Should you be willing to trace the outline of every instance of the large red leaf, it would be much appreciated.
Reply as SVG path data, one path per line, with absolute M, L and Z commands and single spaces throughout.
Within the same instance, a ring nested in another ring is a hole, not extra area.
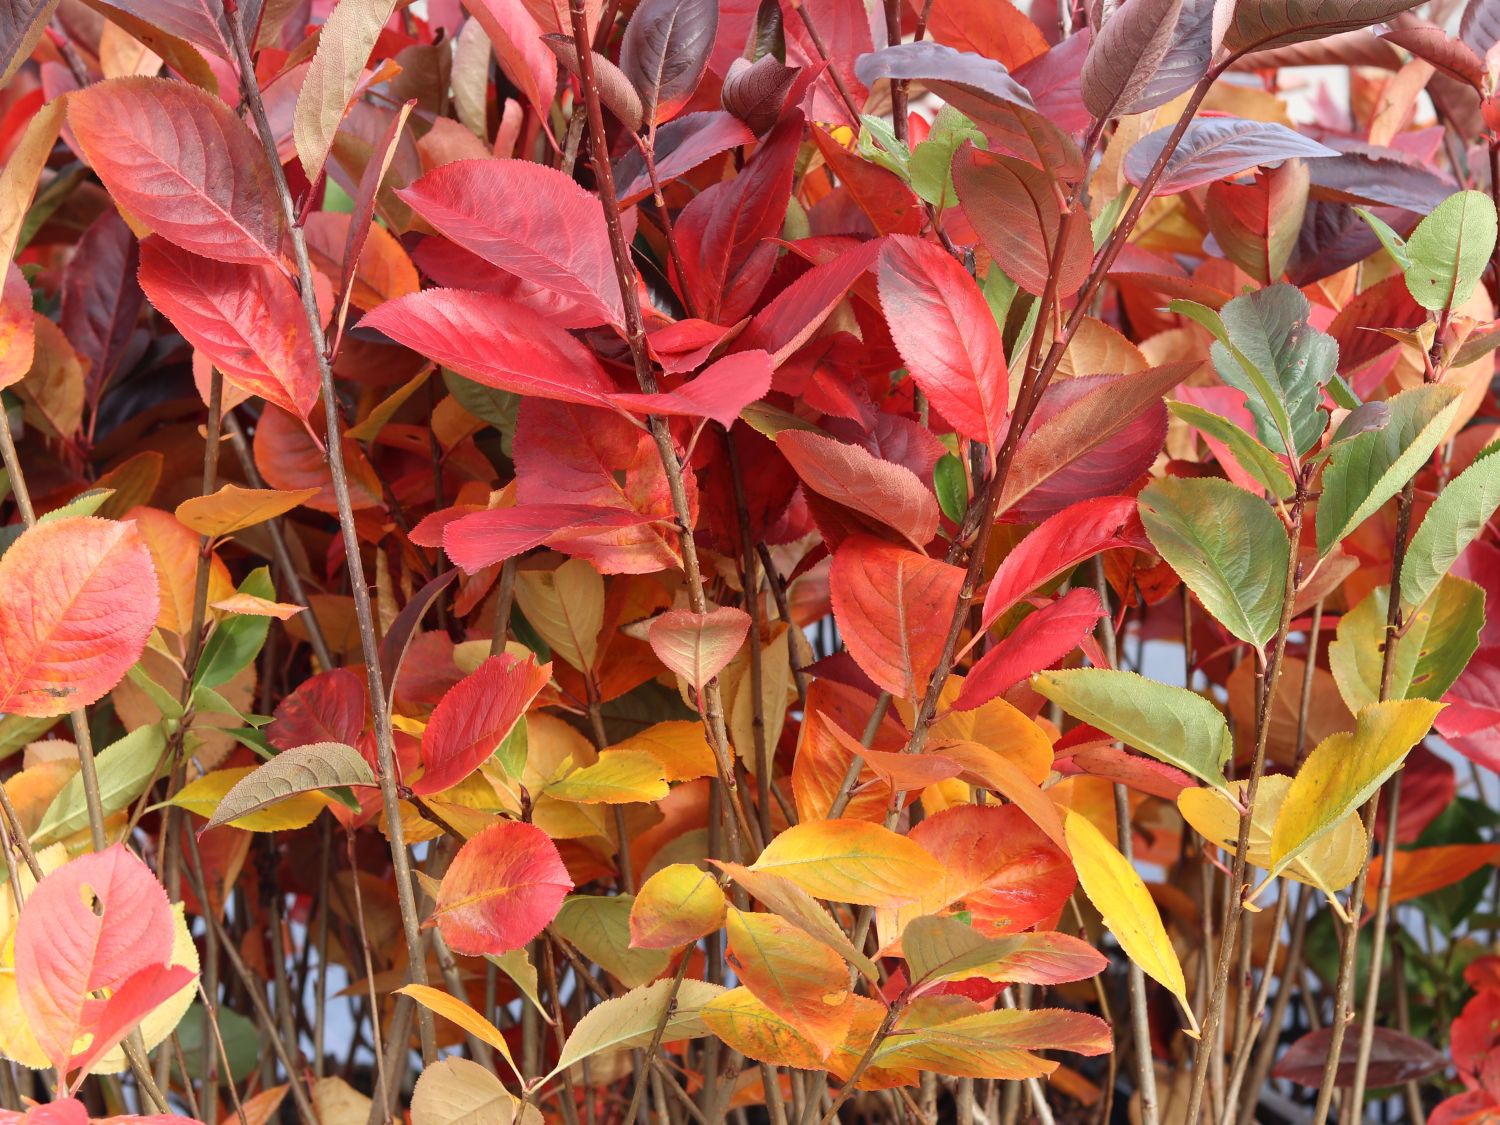
M 524 160 L 463 160 L 440 166 L 397 194 L 445 236 L 503 269 L 571 299 L 597 313 L 599 323 L 623 324 L 623 308 L 608 240 L 603 211 L 600 201 L 558 170 Z
M 1028 292 L 1041 296 L 1051 275 L 1056 275 L 1056 294 L 1061 299 L 1076 294 L 1088 274 L 1094 249 L 1087 215 L 1076 216 L 1070 224 L 1065 224 L 1056 181 L 1044 171 L 1016 158 L 992 155 L 967 144 L 953 159 L 953 182 L 966 215 L 1004 273 Z M 1067 236 L 1058 251 L 1059 236 L 1066 228 Z
M 835 619 L 851 655 L 876 684 L 900 698 L 914 700 L 924 691 L 941 655 L 965 574 L 962 569 L 868 536 L 857 535 L 846 539 L 834 554 L 830 582 Z
M 307 334 L 300 298 L 284 274 L 265 263 L 220 261 L 197 255 L 157 237 L 148 238 L 140 247 L 139 281 L 152 304 L 236 387 L 306 420 L 318 399 L 320 391 L 315 344 Z
M 469 290 L 430 289 L 384 303 L 361 320 L 360 328 L 374 328 L 392 339 L 483 385 L 524 395 L 575 403 L 603 405 L 615 389 L 592 352 L 551 320 L 518 303 L 493 293 Z
M 356 745 L 365 731 L 368 708 L 367 690 L 363 679 L 348 669 L 340 668 L 321 673 L 303 681 L 276 706 L 273 720 L 265 729 L 268 740 L 282 751 L 323 741 Z
M 585 406 L 528 398 L 521 404 L 513 449 L 517 475 L 517 501 L 522 506 L 581 505 L 615 508 L 642 516 L 648 521 L 625 527 L 570 532 L 548 540 L 557 550 L 588 560 L 604 573 L 648 573 L 680 565 L 677 534 L 666 525 L 652 526 L 658 521 L 675 521 L 675 510 L 659 454 L 651 437 L 635 424 L 616 414 Z M 694 474 L 684 473 L 690 510 L 696 519 L 697 492 Z
M 878 523 L 893 528 L 917 547 L 925 546 L 937 532 L 940 514 L 935 498 L 909 468 L 879 458 L 860 446 L 850 445 L 809 431 L 787 430 L 778 435 L 777 446 L 809 491 L 849 508 Z
M 1088 375 L 1053 383 L 1043 398 L 1016 453 L 1002 491 L 1000 511 L 1024 522 L 1041 521 L 1077 501 L 1122 492 L 1152 466 L 1166 437 L 1167 411 L 1161 397 L 1200 366 L 1191 361 L 1164 365 L 1125 375 Z
M 70 517 L 42 523 L 22 535 L 0 559 L 0 703 L 0 713 L 34 716 L 58 715 L 92 704 L 113 688 L 139 657 L 156 622 L 159 609 L 158 582 L 149 552 L 134 524 L 89 517 Z
M 981 930 L 1011 932 L 1021 931 L 1059 913 L 1076 885 L 1076 874 L 1068 855 L 1039 829 L 1017 805 L 962 805 L 946 809 L 925 819 L 911 830 L 910 838 L 932 854 L 947 873 L 951 901 L 962 901 Z
M 165 239 L 195 253 L 225 261 L 276 260 L 281 237 L 281 220 L 271 173 L 260 145 L 245 124 L 223 102 L 189 83 L 162 78 L 126 77 L 98 83 L 69 96 L 68 119 L 77 143 L 115 201 Z
M 953 705 L 955 710 L 969 710 L 980 706 L 1036 672 L 1051 666 L 1072 652 L 1091 632 L 1105 611 L 1097 593 L 1091 589 L 1078 588 L 1027 616 L 1014 630 L 980 658 L 965 678 L 960 695 Z
M 583 532 L 598 528 L 633 528 L 652 521 L 655 517 L 624 508 L 565 504 L 549 504 L 544 506 L 511 507 L 469 513 L 447 522 L 441 529 L 441 545 L 452 561 L 466 573 L 473 574 L 486 567 L 523 553 L 552 539 L 559 539 L 559 549 L 565 549 L 567 532 Z
M 739 339 L 739 346 L 748 349 L 757 348 L 769 352 L 778 366 L 807 342 L 875 261 L 883 240 L 872 240 L 861 244 L 809 270 L 779 294 L 755 315 Z
M 553 841 L 532 824 L 505 821 L 480 831 L 460 848 L 442 881 L 433 920 L 452 950 L 468 956 L 497 955 L 520 948 L 537 936 L 557 914 L 573 883 Z
M 94 222 L 81 238 L 64 272 L 61 294 L 60 328 L 80 354 L 90 361 L 86 376 L 89 399 L 94 402 L 127 359 L 127 354 L 138 355 L 145 347 L 144 333 L 137 334 L 137 322 L 143 301 L 141 288 L 137 282 L 138 250 L 136 238 L 118 214 L 110 210 Z
M 939 246 L 910 237 L 893 236 L 881 252 L 878 269 L 880 301 L 900 356 L 935 410 L 964 437 L 988 443 L 993 451 L 1002 442 L 1008 420 L 1008 374 L 1003 342 L 991 311 L 971 276 Z
M 419 794 L 437 793 L 459 783 L 490 757 L 547 682 L 551 673 L 551 663 L 538 667 L 531 658 L 522 661 L 507 655 L 490 657 L 446 693 L 435 709 L 422 737 L 423 776 L 411 786 Z
M 1125 546 L 1151 550 L 1150 544 L 1139 521 L 1134 497 L 1108 497 L 1082 501 L 1057 513 L 1034 530 L 1004 559 L 989 585 L 983 606 L 982 627 L 987 628 L 1021 599 L 1057 575 L 1102 551 Z
M 614 403 L 634 413 L 676 415 L 714 419 L 727 428 L 733 424 L 744 408 L 763 397 L 772 387 L 772 360 L 765 351 L 737 352 L 718 361 L 678 389 L 670 392 L 650 394 L 619 393 L 611 397 Z
M 89 1064 L 117 1044 L 141 1017 L 193 979 L 190 970 L 168 968 L 173 949 L 174 927 L 166 891 L 147 866 L 120 844 L 74 860 L 42 879 L 25 903 L 15 932 L 15 961 L 17 985 L 30 1030 L 54 1067 L 62 1071 Z M 86 1049 L 75 1055 L 76 1042 L 86 1033 L 94 1037 Z M 106 1000 L 92 995 L 103 989 L 112 994 Z
M 683 274 L 678 280 L 699 316 L 712 321 L 734 323 L 748 312 L 770 276 L 779 248 L 768 240 L 781 231 L 792 186 L 792 174 L 803 131 L 801 114 L 793 111 L 766 138 L 738 176 L 714 184 L 699 193 L 679 212 L 674 229 L 681 248 Z

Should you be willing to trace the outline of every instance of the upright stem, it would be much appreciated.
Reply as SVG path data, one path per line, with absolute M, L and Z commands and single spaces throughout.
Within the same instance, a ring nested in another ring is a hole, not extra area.
M 1287 637 L 1295 603 L 1299 575 L 1298 564 L 1303 512 L 1307 498 L 1306 479 L 1299 479 L 1290 511 L 1289 548 L 1281 613 L 1270 654 L 1266 659 L 1256 723 L 1254 756 L 1242 803 L 1238 835 L 1222 922 L 1218 961 L 1208 1011 L 1195 1053 L 1193 1081 L 1186 1118 L 1189 1125 L 1196 1125 L 1200 1117 L 1208 1076 L 1210 1052 L 1216 1051 L 1217 1036 L 1223 1017 L 1230 975 L 1243 912 L 1243 896 L 1248 866 L 1249 839 L 1257 792 L 1263 774 L 1270 729 L 1270 711 L 1280 683 Z
M 1399 770 L 1390 780 L 1390 807 L 1380 894 L 1374 922 L 1366 997 L 1353 1082 L 1348 1101 L 1356 1115 L 1362 1106 L 1375 1025 L 1375 1002 L 1378 995 L 1390 901 L 1390 879 L 1393 875 L 1396 823 L 1399 812 L 1401 774 Z M 1350 920 L 1342 948 L 1329 1051 L 1318 1094 L 1319 1120 L 1326 1114 L 1334 1091 L 1351 1006 L 1361 912 L 1368 875 L 1369 854 L 1368 850 L 1353 888 L 1350 903 Z M 1407 482 L 1398 498 L 1396 536 L 1393 545 L 1379 700 L 1389 700 L 1393 686 L 1396 653 L 1401 631 L 1400 579 L 1407 545 L 1415 488 L 1413 480 Z M 1364 828 L 1372 849 L 1380 798 L 1378 790 L 1364 810 Z
M 1142 1125 L 1155 1125 L 1159 1118 L 1158 1099 L 1149 1025 L 1149 1013 L 1144 973 L 1135 960 L 1129 960 L 1127 966 L 1132 1031 L 1136 1056 L 1138 1089 L 1140 1096 L 1140 1116 Z M 1117 841 L 1120 852 L 1128 863 L 1134 864 L 1133 836 L 1128 798 L 1124 785 L 1116 781 L 1113 788 L 1117 827 Z M 1106 611 L 1100 623 L 1100 634 L 1104 654 L 1113 668 L 1118 665 L 1118 646 L 1113 617 Z M 1096 558 L 1094 562 L 1096 587 L 1102 604 L 1108 609 L 1108 588 L 1102 563 Z
M 326 423 L 328 461 L 336 502 L 374 719 L 380 786 L 411 982 L 426 985 L 428 976 L 413 888 L 411 867 L 399 807 L 398 781 L 391 718 L 381 672 L 374 616 L 355 523 L 344 461 L 340 407 L 314 287 L 314 275 L 305 240 L 257 82 L 253 64 L 233 0 L 226 0 L 227 24 L 244 97 L 259 132 L 293 250 L 307 331 L 315 344 Z M 419 1030 L 424 1064 L 436 1061 L 436 1044 L 432 1014 L 425 1006 L 418 1005 Z
M 583 0 L 570 0 L 569 9 L 588 127 L 591 161 L 604 212 L 622 305 L 627 339 L 639 385 L 643 393 L 658 393 L 657 379 L 651 364 L 637 289 L 637 275 L 624 234 L 612 170 L 608 156 L 601 103 L 589 42 Z M 682 463 L 668 425 L 662 417 L 653 414 L 646 420 L 667 478 L 679 529 L 679 546 L 692 613 L 705 614 L 707 607 Z M 753 840 L 756 836 L 741 801 L 724 717 L 722 695 L 716 677 L 703 686 L 703 717 L 730 815 L 724 820 L 730 856 L 738 862 L 742 857 L 741 839 Z

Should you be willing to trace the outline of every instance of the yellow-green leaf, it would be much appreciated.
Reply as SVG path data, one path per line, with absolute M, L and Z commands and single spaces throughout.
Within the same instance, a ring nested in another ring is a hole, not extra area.
M 1425 700 L 1402 700 L 1371 704 L 1357 714 L 1355 732 L 1339 732 L 1325 739 L 1311 753 L 1294 778 L 1273 828 L 1271 844 L 1271 874 L 1279 874 L 1306 849 L 1335 828 L 1343 818 L 1361 807 L 1399 767 L 1409 751 L 1425 736 L 1443 705 Z
M 785 830 L 767 846 L 751 869 L 783 876 L 814 896 L 825 900 L 880 907 L 921 900 L 941 886 L 944 872 L 935 859 L 918 844 L 879 825 L 851 818 L 802 823 Z
M 692 864 L 676 862 L 658 870 L 640 887 L 630 913 L 631 944 L 638 948 L 671 949 L 693 942 L 724 925 L 727 902 L 713 875 Z

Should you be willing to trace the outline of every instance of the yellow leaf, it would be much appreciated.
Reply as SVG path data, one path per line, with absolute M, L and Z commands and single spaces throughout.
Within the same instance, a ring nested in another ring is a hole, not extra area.
M 495 1025 L 464 1001 L 436 988 L 419 984 L 408 984 L 395 991 L 408 996 L 433 1012 L 452 1022 L 499 1052 L 519 1081 L 523 1081 L 518 1071 L 506 1040 Z
M 250 616 L 259 616 L 272 617 L 284 621 L 303 611 L 305 607 L 289 603 L 282 603 L 241 592 L 236 592 L 228 597 L 212 602 L 212 608 L 227 613 Z
M 569 771 L 546 786 L 545 794 L 561 800 L 590 804 L 620 804 L 655 801 L 665 797 L 668 791 L 661 762 L 647 751 L 608 749 L 601 752 L 596 763 Z
M 611 747 L 615 750 L 644 751 L 651 754 L 661 762 L 667 781 L 677 782 L 712 776 L 717 772 L 712 751 L 707 742 L 702 724 L 698 721 L 672 720 L 657 723 Z
M 1360 819 L 1352 814 L 1343 818 L 1334 830 L 1305 850 L 1282 874 L 1321 890 L 1338 910 L 1342 911 L 1333 894 L 1355 880 L 1369 848 Z M 1208 841 L 1234 855 L 1240 830 L 1240 811 L 1227 794 L 1207 788 L 1187 788 L 1178 796 L 1178 806 L 1185 820 Z M 1248 862 L 1255 867 L 1270 869 L 1271 829 L 1286 799 L 1293 780 L 1283 774 L 1263 777 L 1258 788 L 1248 847 Z M 1229 783 L 1232 794 L 1242 801 L 1248 781 L 1240 780 Z
M 182 523 L 203 535 L 216 538 L 282 515 L 317 495 L 319 490 L 315 488 L 287 491 L 246 488 L 233 484 L 225 484 L 215 493 L 186 500 L 176 508 L 175 514 Z
M 1306 849 L 1335 828 L 1346 816 L 1360 808 L 1401 764 L 1408 752 L 1426 735 L 1443 704 L 1413 698 L 1372 704 L 1358 711 L 1355 732 L 1342 732 L 1329 736 L 1311 752 L 1293 780 L 1272 830 L 1270 857 L 1272 876 L 1280 873 Z
M 1198 1026 L 1187 997 L 1186 982 L 1178 956 L 1168 936 L 1155 903 L 1141 877 L 1115 846 L 1082 814 L 1070 810 L 1066 813 L 1065 828 L 1068 845 L 1083 889 L 1127 955 L 1144 971 L 1177 997 L 1189 1021 L 1192 1034 L 1197 1035 Z
M 723 925 L 726 915 L 726 904 L 724 894 L 711 874 L 692 864 L 676 863 L 662 868 L 650 876 L 640 888 L 630 913 L 631 945 L 638 948 L 675 948 L 695 941 Z
M 751 869 L 785 877 L 810 894 L 826 900 L 879 907 L 924 900 L 943 884 L 943 870 L 934 858 L 918 844 L 879 825 L 849 818 L 801 823 L 784 831 L 767 846 Z
M 527 620 L 558 656 L 580 671 L 592 668 L 597 652 L 597 643 L 604 616 L 605 594 L 603 577 L 582 559 L 571 559 L 551 571 L 523 571 L 517 575 L 515 598 Z
M 311 823 L 328 804 L 328 799 L 321 794 L 310 792 L 296 795 L 231 822 L 230 826 L 253 832 L 273 832 L 299 829 Z M 183 787 L 168 803 L 206 818 L 212 817 L 219 804 L 232 787 L 259 767 L 250 766 L 217 770 L 201 776 Z

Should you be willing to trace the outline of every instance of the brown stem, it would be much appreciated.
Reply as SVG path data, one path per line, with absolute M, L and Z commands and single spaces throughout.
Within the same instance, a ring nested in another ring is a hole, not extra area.
M 314 276 L 304 235 L 277 150 L 275 135 L 269 123 L 237 10 L 231 8 L 226 21 L 239 72 L 242 92 L 258 130 L 272 172 L 280 207 L 292 244 L 305 320 L 317 357 L 327 432 L 327 458 L 335 496 L 375 725 L 379 779 L 411 981 L 425 986 L 428 980 L 413 889 L 411 869 L 399 807 L 398 782 L 391 717 L 382 680 L 374 617 L 355 524 L 343 454 L 343 437 L 339 402 L 314 287 Z M 432 1013 L 419 1005 L 418 1018 L 423 1060 L 428 1065 L 437 1058 Z
M 636 271 L 624 235 L 614 180 L 607 150 L 601 102 L 587 33 L 584 0 L 570 0 L 569 9 L 588 126 L 591 161 L 605 217 L 623 310 L 626 333 L 638 383 L 643 393 L 657 393 L 658 386 L 646 343 L 644 320 L 640 309 Z M 679 528 L 679 546 L 692 613 L 705 614 L 707 606 L 681 461 L 667 423 L 660 416 L 652 415 L 646 420 L 666 475 Z M 730 856 L 739 862 L 743 857 L 741 840 L 755 840 L 755 832 L 741 801 L 723 713 L 722 695 L 716 677 L 703 686 L 703 718 L 730 814 L 725 821 Z
M 1295 603 L 1299 574 L 1299 549 L 1303 512 L 1307 497 L 1306 477 L 1297 481 L 1297 491 L 1290 507 L 1289 549 L 1280 619 L 1263 672 L 1263 688 L 1257 713 L 1254 755 L 1243 798 L 1239 829 L 1222 920 L 1218 962 L 1208 1010 L 1194 1057 L 1193 1081 L 1186 1118 L 1190 1125 L 1196 1125 L 1201 1113 L 1209 1067 L 1209 1052 L 1217 1050 L 1215 1045 L 1223 1015 L 1235 949 L 1243 916 L 1243 896 L 1248 864 L 1249 840 L 1256 798 L 1263 773 L 1270 728 L 1270 711 L 1282 675 L 1286 642 Z

